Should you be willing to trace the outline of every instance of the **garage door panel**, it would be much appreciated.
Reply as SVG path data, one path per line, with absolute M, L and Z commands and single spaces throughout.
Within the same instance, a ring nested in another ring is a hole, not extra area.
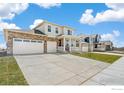
M 24 42 L 24 40 L 20 41 L 17 41 L 13 40 L 13 54 L 28 54 L 39 53 L 43 53 L 44 52 L 44 48 L 42 47 L 44 47 L 44 43 L 43 41 L 41 42 L 37 42 L 39 41 L 35 42 L 31 42 L 31 40 L 28 41 L 30 42 Z
M 57 42 L 55 41 L 47 41 L 47 52 L 50 53 L 58 51 L 57 50 Z

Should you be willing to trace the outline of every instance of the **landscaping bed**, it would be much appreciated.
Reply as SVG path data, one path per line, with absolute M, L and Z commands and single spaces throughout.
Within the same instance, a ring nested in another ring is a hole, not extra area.
M 8 57 L 8 56 L 4 57 L 0 57 L 0 85 L 28 85 L 23 75 L 23 74 L 20 69 L 17 63 L 16 62 L 15 58 L 11 56 Z
M 120 58 L 122 56 L 112 55 L 105 54 L 93 53 L 79 53 L 75 52 L 70 54 L 78 56 L 83 57 L 84 57 L 92 59 L 101 61 L 106 62 L 111 64 Z

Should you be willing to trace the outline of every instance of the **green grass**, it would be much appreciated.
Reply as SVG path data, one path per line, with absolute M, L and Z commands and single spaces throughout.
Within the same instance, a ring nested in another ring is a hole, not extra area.
M 18 65 L 19 64 L 17 64 L 15 59 L 13 58 L 15 57 L 0 57 L 0 85 L 28 85 Z
M 101 61 L 106 62 L 111 64 L 120 58 L 122 56 L 112 55 L 103 54 L 95 53 L 72 53 L 72 54 L 77 56 L 84 57 L 92 59 Z

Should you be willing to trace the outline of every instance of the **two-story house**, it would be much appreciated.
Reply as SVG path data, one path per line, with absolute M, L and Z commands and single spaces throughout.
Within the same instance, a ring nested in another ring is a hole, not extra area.
M 26 31 L 28 30 L 9 29 L 4 29 L 4 33 L 7 47 L 7 50 L 8 54 L 34 54 L 43 53 L 60 52 L 86 52 L 90 51 L 90 52 L 94 51 L 94 50 L 99 43 L 99 35 L 84 35 L 78 36 L 74 35 L 74 33 L 75 29 L 72 28 L 67 26 L 63 26 L 53 23 L 47 21 L 43 21 L 43 22 L 39 24 L 34 28 L 30 30 Z
M 96 51 L 109 51 L 113 49 L 113 43 L 110 41 L 101 41 L 101 36 L 98 34 L 95 34 L 91 35 L 80 35 L 81 39 L 80 38 L 81 42 L 80 43 L 84 45 L 82 45 L 83 47 L 82 48 L 84 48 L 84 46 L 87 46 L 85 48 L 85 50 L 87 50 L 91 52 Z M 83 49 L 83 50 L 84 50 L 84 49 Z
M 81 51 L 80 44 L 80 39 L 79 37 L 74 35 L 74 29 L 70 27 L 66 26 L 63 26 L 56 24 L 46 21 L 43 22 L 37 26 L 33 29 L 34 31 L 34 33 L 41 34 L 39 33 L 46 35 L 48 35 L 50 37 L 56 37 L 57 41 L 57 51 L 65 52 L 68 51 L 66 52 L 77 51 Z

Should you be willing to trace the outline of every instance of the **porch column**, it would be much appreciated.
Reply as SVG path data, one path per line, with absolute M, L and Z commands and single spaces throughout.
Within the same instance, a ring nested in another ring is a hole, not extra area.
M 71 43 L 71 37 L 69 40 L 69 48 L 70 46 L 69 50 L 71 53 L 71 46 L 72 48 Z
M 65 53 L 65 36 L 63 39 L 63 50 Z

